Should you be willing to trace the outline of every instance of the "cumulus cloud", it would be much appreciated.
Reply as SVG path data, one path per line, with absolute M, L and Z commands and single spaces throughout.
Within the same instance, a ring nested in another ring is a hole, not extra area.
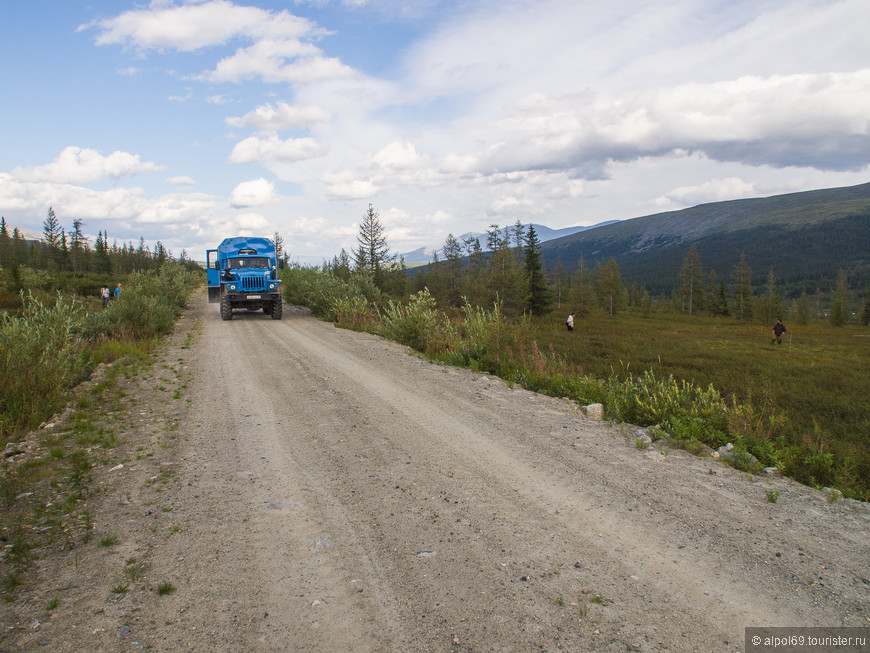
M 257 213 L 249 212 L 247 213 L 239 214 L 235 219 L 236 224 L 240 229 L 257 230 L 261 231 L 269 227 L 269 222 L 265 217 Z
M 294 82 L 303 83 L 326 79 L 345 78 L 353 75 L 353 69 L 341 63 L 339 59 L 322 56 L 320 50 L 315 46 L 297 41 L 285 41 L 262 40 L 249 47 L 238 50 L 235 54 L 219 61 L 214 71 L 204 74 L 203 78 L 211 82 L 236 82 L 248 79 L 259 78 L 271 83 Z
M 215 197 L 202 193 L 189 193 L 185 194 L 169 194 L 156 199 L 140 212 L 137 218 L 137 222 L 148 223 L 173 224 L 188 224 L 195 223 L 208 214 L 215 204 Z
M 326 153 L 326 148 L 317 143 L 313 138 L 302 138 L 282 140 L 275 136 L 264 138 L 252 136 L 236 144 L 230 156 L 230 162 L 235 163 L 260 162 L 280 162 L 284 163 L 304 160 L 322 156 Z
M 95 41 L 99 45 L 125 45 L 141 51 L 171 49 L 188 52 L 225 44 L 235 39 L 251 42 L 250 46 L 242 47 L 218 62 L 214 70 L 203 73 L 199 78 L 214 82 L 223 82 L 259 78 L 269 82 L 307 82 L 353 76 L 354 70 L 336 58 L 327 57 L 310 41 L 328 33 L 307 19 L 293 15 L 287 11 L 272 11 L 256 7 L 240 6 L 226 0 L 209 1 L 179 5 L 153 2 L 149 8 L 130 10 L 115 17 L 94 22 L 78 29 L 96 28 L 100 31 Z
M 351 200 L 368 199 L 374 197 L 381 189 L 368 179 L 361 179 L 351 172 L 344 171 L 337 173 L 330 173 L 324 176 L 324 180 L 327 185 L 327 194 L 331 199 L 342 200 Z
M 127 11 L 114 18 L 106 19 L 79 28 L 98 27 L 101 31 L 96 40 L 98 45 L 116 44 L 127 45 L 142 49 L 157 49 L 170 48 L 182 51 L 195 51 L 206 47 L 224 44 L 235 37 L 261 38 L 270 35 L 279 35 L 285 38 L 298 38 L 318 32 L 307 19 L 294 16 L 285 11 L 275 13 L 255 7 L 238 6 L 227 0 L 210 0 L 212 1 L 178 6 L 171 4 L 154 3 L 148 8 Z
M 286 131 L 309 127 L 315 124 L 328 122 L 331 116 L 327 110 L 321 107 L 312 105 L 291 105 L 284 102 L 278 102 L 274 108 L 271 104 L 260 105 L 254 110 L 240 117 L 230 117 L 225 120 L 228 125 L 236 127 L 251 127 L 262 132 L 271 132 Z
M 418 154 L 414 145 L 408 142 L 403 143 L 394 141 L 381 149 L 374 154 L 372 158 L 372 164 L 376 167 L 385 168 L 391 170 L 408 170 L 422 167 L 428 163 L 428 159 Z
M 0 204 L 4 209 L 31 214 L 44 211 L 46 206 L 53 206 L 59 216 L 75 216 L 79 218 L 104 220 L 117 219 L 139 224 L 158 223 L 166 225 L 194 223 L 208 213 L 215 204 L 215 197 L 200 193 L 178 193 L 149 198 L 143 189 L 138 187 L 121 187 L 104 190 L 96 190 L 78 185 L 66 183 L 22 181 L 7 173 L 0 173 Z
M 234 208 L 241 208 L 253 206 L 260 206 L 273 203 L 276 199 L 276 193 L 274 183 L 263 178 L 240 183 L 233 190 L 231 194 L 229 204 Z
M 761 77 L 746 76 L 733 80 L 706 84 L 694 83 L 611 99 L 586 95 L 559 97 L 536 96 L 515 104 L 510 113 L 497 123 L 489 138 L 497 139 L 478 163 L 478 171 L 486 174 L 522 170 L 573 170 L 579 178 L 604 179 L 609 161 L 629 161 L 648 156 L 665 156 L 677 151 L 699 152 L 716 161 L 745 161 L 753 165 L 787 166 L 797 164 L 824 169 L 857 169 L 870 163 L 870 69 L 847 73 Z
M 92 149 L 69 146 L 64 149 L 53 162 L 42 166 L 24 167 L 16 167 L 12 172 L 13 177 L 26 181 L 45 181 L 59 183 L 81 183 L 97 181 L 106 177 L 117 179 L 122 176 L 145 172 L 159 171 L 166 168 L 151 162 L 142 162 L 139 155 L 118 151 L 106 156 Z

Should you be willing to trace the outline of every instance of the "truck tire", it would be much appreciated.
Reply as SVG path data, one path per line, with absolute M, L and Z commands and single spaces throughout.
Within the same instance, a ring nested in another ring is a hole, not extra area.
M 220 301 L 220 311 L 221 319 L 226 321 L 233 319 L 233 310 L 229 300 L 228 296 L 224 295 Z
M 282 299 L 280 297 L 276 300 L 274 300 L 272 304 L 271 317 L 274 320 L 281 320 L 283 311 Z

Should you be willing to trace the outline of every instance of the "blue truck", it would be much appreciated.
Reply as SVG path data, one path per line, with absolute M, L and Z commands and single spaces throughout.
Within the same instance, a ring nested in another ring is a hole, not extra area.
M 220 315 L 223 320 L 233 320 L 233 309 L 261 310 L 275 320 L 281 320 L 283 310 L 281 294 L 281 282 L 278 276 L 279 262 L 277 258 L 275 244 L 269 238 L 251 237 L 237 237 L 224 239 L 216 249 L 207 250 L 207 278 L 209 303 L 220 303 Z

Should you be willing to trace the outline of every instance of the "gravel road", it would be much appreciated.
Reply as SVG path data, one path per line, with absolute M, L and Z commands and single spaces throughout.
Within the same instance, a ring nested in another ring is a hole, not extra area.
M 71 556 L 40 568 L 41 591 L 13 605 L 7 623 L 6 650 L 309 651 L 743 651 L 745 626 L 870 626 L 870 511 L 853 501 L 827 502 L 821 493 L 784 479 L 753 477 L 678 450 L 646 450 L 635 447 L 634 426 L 588 421 L 573 404 L 509 386 L 494 377 L 426 362 L 400 345 L 319 322 L 300 308 L 286 307 L 283 321 L 241 312 L 229 323 L 198 296 L 165 348 L 163 374 L 183 385 L 181 401 L 140 386 L 125 440 L 131 449 L 153 446 L 154 456 L 99 475 L 106 491 L 95 499 L 96 529 L 118 533 L 121 543 L 109 550 L 90 543 L 73 569 Z M 36 606 L 54 591 L 61 605 L 36 628 Z M 123 572 L 135 564 L 143 569 L 125 593 L 111 591 Z M 160 596 L 157 586 L 170 581 L 176 591 Z M 780 491 L 777 503 L 769 502 L 765 490 Z

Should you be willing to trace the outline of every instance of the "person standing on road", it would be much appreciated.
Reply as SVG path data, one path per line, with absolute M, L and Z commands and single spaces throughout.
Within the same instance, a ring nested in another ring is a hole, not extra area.
M 786 331 L 786 328 L 783 323 L 781 318 L 779 318 L 773 328 L 772 333 L 771 344 L 773 344 L 774 340 L 779 344 L 781 344 L 783 335 Z
M 566 323 L 567 329 L 568 331 L 572 331 L 574 327 L 574 317 L 575 313 L 571 312 L 567 318 Z

